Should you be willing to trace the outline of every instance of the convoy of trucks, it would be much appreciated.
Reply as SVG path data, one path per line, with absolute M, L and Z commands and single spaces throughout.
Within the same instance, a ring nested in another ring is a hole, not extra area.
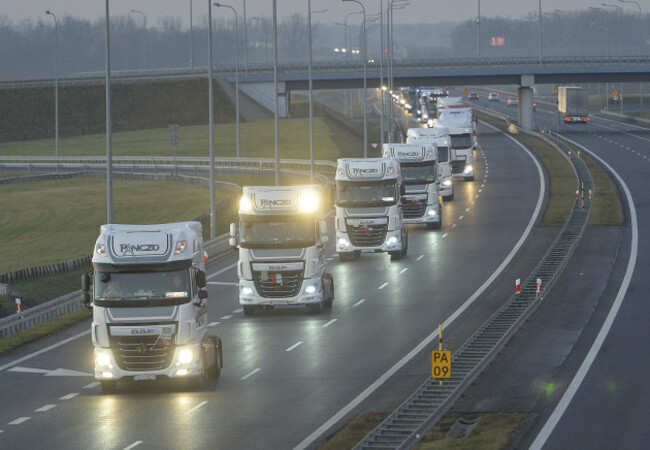
M 408 243 L 408 232 L 404 223 L 401 198 L 404 193 L 399 161 L 393 158 L 368 158 L 360 159 L 344 158 L 338 159 L 335 177 L 336 189 L 335 205 L 336 209 L 335 223 L 336 227 L 336 250 L 341 261 L 350 261 L 358 258 L 362 252 L 388 252 L 393 260 L 399 259 L 407 255 Z
M 430 229 L 440 229 L 442 224 L 442 207 L 439 197 L 439 179 L 437 163 L 437 149 L 435 143 L 423 143 L 419 144 L 383 144 L 383 156 L 395 158 L 399 161 L 400 165 L 405 193 L 402 198 L 403 221 L 407 224 L 424 224 Z
M 588 93 L 585 88 L 576 86 L 560 86 L 558 89 L 558 110 L 562 116 L 565 123 L 589 123 L 589 110 Z
M 334 296 L 333 276 L 326 271 L 325 258 L 325 245 L 328 241 L 327 226 L 324 217 L 324 201 L 322 187 L 314 185 L 300 186 L 244 186 L 239 206 L 239 223 L 230 225 L 230 245 L 239 247 L 239 260 L 237 266 L 239 281 L 239 301 L 246 315 L 251 315 L 260 307 L 269 308 L 284 305 L 305 305 L 314 312 L 319 312 L 325 307 L 331 307 Z
M 210 377 L 219 377 L 223 363 L 221 338 L 208 333 L 206 301 L 207 297 L 202 228 L 198 221 L 155 225 L 102 225 L 92 256 L 93 273 L 82 275 L 82 301 L 93 310 L 91 333 L 94 350 L 94 374 L 103 391 L 114 391 L 119 380 L 155 380 L 163 378 L 186 380 L 193 386 L 200 386 Z

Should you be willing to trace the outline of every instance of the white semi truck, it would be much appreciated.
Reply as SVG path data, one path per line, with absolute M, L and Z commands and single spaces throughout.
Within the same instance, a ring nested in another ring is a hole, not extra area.
M 370 158 L 360 159 L 344 158 L 338 159 L 335 178 L 336 184 L 336 250 L 341 261 L 348 261 L 356 259 L 364 252 L 388 252 L 393 260 L 402 258 L 407 254 L 408 244 L 408 232 L 404 223 L 401 197 L 404 193 L 399 161 L 393 158 Z
M 444 127 L 438 128 L 409 128 L 407 131 L 406 143 L 413 144 L 424 144 L 431 143 L 436 145 L 438 158 L 438 177 L 440 181 L 439 192 L 443 199 L 449 201 L 454 199 L 454 187 L 452 173 L 451 161 L 456 159 L 455 151 L 451 146 L 451 142 L 448 128 Z
M 280 306 L 305 305 L 317 314 L 324 307 L 331 307 L 334 296 L 333 276 L 326 271 L 325 245 L 328 241 L 326 222 L 324 218 L 324 203 L 323 188 L 315 185 L 300 186 L 248 186 L 243 188 L 239 209 L 239 223 L 230 225 L 230 245 L 239 247 L 238 275 L 239 279 L 239 302 L 243 307 L 245 315 L 253 315 L 256 309 Z
M 439 197 L 439 182 L 437 162 L 437 149 L 434 143 L 421 143 L 417 144 L 383 144 L 383 156 L 399 159 L 405 193 L 402 197 L 402 206 L 405 224 L 424 224 L 430 229 L 440 229 L 442 224 L 442 207 Z
M 455 178 L 462 178 L 466 181 L 474 181 L 474 149 L 479 145 L 476 141 L 475 126 L 471 106 L 462 103 L 458 104 L 448 105 L 443 109 L 439 111 L 438 118 L 433 120 L 433 127 L 438 128 L 448 128 L 451 140 L 451 144 L 456 153 L 456 159 L 452 161 L 452 173 Z
M 198 221 L 155 225 L 103 225 L 93 251 L 92 263 L 94 272 L 82 275 L 82 301 L 94 310 L 91 331 L 95 360 L 94 373 L 103 391 L 114 391 L 119 380 L 154 380 L 163 378 L 182 379 L 197 387 L 203 384 L 209 376 L 216 378 L 220 375 L 223 363 L 221 339 L 208 333 L 206 277 L 201 225 Z

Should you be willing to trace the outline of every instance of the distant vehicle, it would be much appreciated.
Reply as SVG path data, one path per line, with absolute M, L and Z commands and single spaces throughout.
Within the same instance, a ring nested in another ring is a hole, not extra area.
M 590 119 L 589 118 L 588 92 L 585 88 L 574 86 L 561 86 L 558 90 L 558 110 L 562 115 L 565 123 L 588 123 Z
M 499 101 L 499 94 L 497 93 L 489 93 L 488 97 L 488 101 Z
M 510 106 L 517 106 L 518 104 L 518 99 L 515 97 L 509 97 L 507 100 L 507 105 Z
M 536 105 L 537 107 L 536 103 L 533 103 L 533 111 L 536 111 Z
M 477 93 L 469 93 L 468 98 L 468 100 L 472 100 L 477 101 L 479 100 L 479 94 Z

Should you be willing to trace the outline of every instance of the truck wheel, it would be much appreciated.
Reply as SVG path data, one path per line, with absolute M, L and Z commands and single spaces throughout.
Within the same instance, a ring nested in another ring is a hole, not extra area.
M 342 253 L 338 253 L 339 259 L 342 262 L 347 262 L 352 261 L 352 254 L 348 252 L 340 252 Z
M 210 339 L 214 347 L 215 353 L 215 360 L 208 372 L 208 376 L 213 379 L 218 379 L 221 374 L 221 370 L 223 366 L 222 349 L 221 339 L 213 337 Z
M 408 233 L 405 233 L 405 237 L 403 241 L 404 244 L 402 250 L 402 257 L 404 257 L 407 255 L 408 251 Z
M 309 304 L 308 306 L 310 313 L 315 314 L 319 314 L 322 312 L 323 308 L 323 302 L 320 302 L 316 304 Z
M 185 380 L 187 389 L 192 390 L 196 390 L 201 388 L 205 385 L 208 376 L 207 371 L 205 354 L 201 352 L 201 370 L 198 376 L 189 378 Z
M 255 311 L 255 307 L 253 306 L 252 306 L 247 305 L 243 306 L 244 315 L 247 316 L 253 316 Z
M 117 381 L 109 380 L 101 380 L 100 383 L 101 389 L 103 393 L 110 393 L 115 392 L 115 391 L 117 387 Z
M 334 293 L 333 276 L 330 274 L 326 274 L 324 278 L 324 283 L 325 303 L 324 301 L 326 307 L 331 307 L 333 302 L 334 297 Z

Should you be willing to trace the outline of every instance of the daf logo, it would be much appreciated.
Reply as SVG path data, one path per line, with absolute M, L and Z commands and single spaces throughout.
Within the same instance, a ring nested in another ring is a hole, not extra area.
M 160 246 L 157 244 L 141 244 L 137 245 L 133 244 L 120 244 L 120 251 L 124 254 L 130 253 L 133 254 L 136 252 L 154 252 L 159 250 Z
M 291 206 L 292 203 L 291 200 L 285 199 L 274 200 L 266 199 L 261 199 L 259 204 L 263 207 L 272 207 Z
M 379 174 L 379 170 L 375 168 L 368 168 L 364 169 L 362 168 L 354 167 L 352 168 L 352 172 L 355 176 L 356 175 Z
M 287 266 L 279 265 L 277 266 L 270 266 L 269 265 L 268 270 L 287 270 L 288 268 Z
M 149 329 L 145 328 L 141 328 L 139 329 L 131 329 L 131 334 L 134 335 L 143 335 L 152 334 L 154 333 L 154 329 L 153 328 Z

